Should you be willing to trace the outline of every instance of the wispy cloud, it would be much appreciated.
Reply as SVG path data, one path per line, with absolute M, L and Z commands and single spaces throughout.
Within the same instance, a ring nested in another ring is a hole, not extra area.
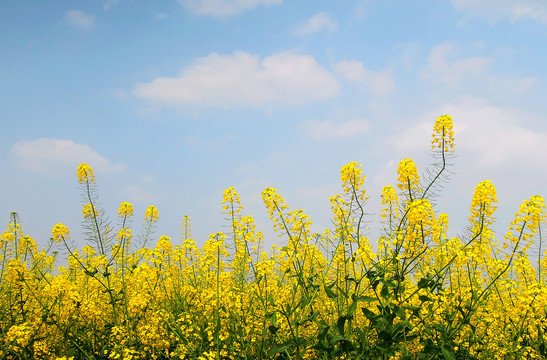
M 10 157 L 23 167 L 28 170 L 44 173 L 48 173 L 54 171 L 60 166 L 71 166 L 75 169 L 79 164 L 83 162 L 87 163 L 95 169 L 99 169 L 108 172 L 117 172 L 125 170 L 125 165 L 113 163 L 87 145 L 77 143 L 70 140 L 63 140 L 48 138 L 41 138 L 41 139 L 26 141 L 20 141 L 14 144 L 10 151 Z
M 471 98 L 466 98 L 457 103 L 452 103 L 441 106 L 436 112 L 430 111 L 419 117 L 426 121 L 412 121 L 416 123 L 410 128 L 405 129 L 404 133 L 396 134 L 390 138 L 389 143 L 406 151 L 414 149 L 425 149 L 429 145 L 432 129 L 432 123 L 437 115 L 448 114 L 453 116 L 457 151 L 463 151 L 473 155 L 470 159 L 475 167 L 486 168 L 484 167 L 495 168 L 509 164 L 521 167 L 526 166 L 532 169 L 547 169 L 547 160 L 544 156 L 547 152 L 547 133 L 528 128 L 521 120 L 532 116 L 522 111 L 492 105 L 481 99 Z M 534 119 L 533 123 L 544 123 L 547 119 Z
M 409 70 L 413 69 L 416 63 L 421 59 L 420 54 L 420 47 L 417 43 L 413 42 L 409 42 L 405 43 L 401 43 L 394 45 L 393 49 L 397 54 L 396 59 L 401 65 L 405 70 Z
M 540 82 L 538 78 L 534 77 L 523 77 L 516 75 L 497 75 L 492 77 L 489 81 L 490 89 L 492 93 L 500 92 L 504 94 L 520 94 L 532 89 Z
M 119 2 L 121 0 L 105 0 L 103 4 L 103 6 L 104 10 L 108 10 L 113 6 Z
M 243 52 L 235 52 L 231 55 L 221 55 L 214 53 L 196 60 L 194 64 L 183 69 L 178 77 L 166 77 L 158 78 L 148 83 L 138 83 L 134 89 L 134 95 L 150 101 L 178 105 L 195 105 L 209 107 L 221 107 L 226 108 L 244 106 L 254 106 L 259 107 L 269 103 L 299 104 L 305 101 L 327 99 L 335 95 L 339 89 L 336 79 L 326 70 L 319 65 L 312 56 L 284 52 L 265 57 L 261 60 L 258 56 Z
M 94 27 L 95 23 L 95 16 L 86 14 L 84 11 L 78 10 L 70 10 L 65 14 L 65 18 L 72 26 L 84 29 L 90 29 Z
M 510 94 L 515 95 L 523 93 L 533 88 L 540 81 L 537 77 L 495 72 L 495 63 L 503 63 L 503 58 L 496 54 L 489 56 L 460 56 L 461 52 L 471 49 L 462 49 L 450 42 L 446 42 L 433 47 L 427 59 L 427 64 L 421 71 L 421 78 L 426 81 L 440 84 L 446 89 L 450 89 L 469 94 L 478 92 L 483 96 L 491 97 L 496 96 L 503 98 Z M 470 50 L 484 52 L 483 45 L 479 43 Z
M 492 57 L 477 56 L 462 58 L 455 60 L 452 59 L 457 55 L 456 46 L 448 42 L 435 46 L 432 50 L 428 58 L 427 66 L 423 71 L 423 77 L 428 80 L 432 80 L 446 84 L 452 87 L 456 87 L 460 86 L 465 78 L 469 76 L 474 76 L 482 74 L 487 70 L 494 61 Z
M 296 29 L 295 34 L 301 36 L 312 34 L 320 31 L 325 30 L 329 32 L 335 32 L 338 28 L 338 24 L 332 19 L 330 15 L 324 12 L 321 12 L 314 15 L 306 21 L 303 25 Z
M 354 60 L 350 61 L 345 60 L 335 64 L 334 66 L 335 70 L 343 76 L 347 80 L 351 82 L 357 82 L 365 84 L 375 95 L 382 97 L 387 95 L 395 88 L 393 78 L 389 70 L 386 70 L 377 72 L 366 69 L 362 62 Z
M 127 196 L 129 201 L 135 203 L 151 203 L 157 201 L 156 195 L 155 196 L 140 185 L 134 185 L 126 188 L 122 191 L 125 196 Z
M 283 0 L 178 0 L 181 4 L 196 14 L 210 16 L 219 18 L 237 15 L 245 11 L 253 9 L 259 6 L 267 6 L 281 4 Z
M 547 23 L 547 3 L 543 0 L 506 0 L 502 1 L 498 0 L 450 0 L 454 8 L 469 17 L 482 17 L 492 22 L 501 18 L 507 18 L 514 22 L 525 19 L 532 19 L 543 23 Z
M 310 138 L 320 141 L 331 139 L 341 139 L 353 137 L 359 135 L 368 131 L 370 127 L 370 123 L 363 119 L 351 119 L 340 123 L 336 123 L 330 120 L 319 121 L 311 119 L 303 123 L 302 127 Z

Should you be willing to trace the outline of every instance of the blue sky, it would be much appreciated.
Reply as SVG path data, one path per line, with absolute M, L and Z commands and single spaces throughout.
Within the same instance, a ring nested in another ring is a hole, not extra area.
M 76 243 L 81 245 L 81 193 L 76 176 L 77 164 L 87 162 L 95 169 L 101 204 L 115 224 L 118 205 L 124 200 L 135 204 L 134 230 L 139 232 L 146 207 L 153 203 L 161 213 L 156 236 L 164 234 L 179 240 L 182 215 L 191 215 L 193 235 L 202 244 L 212 232 L 229 231 L 220 204 L 224 188 L 234 186 L 241 196 L 245 214 L 252 214 L 270 244 L 276 241 L 260 195 L 267 186 L 276 187 L 292 209 L 305 208 L 317 232 L 330 225 L 329 197 L 340 192 L 339 167 L 353 160 L 362 164 L 367 180 L 370 236 L 377 236 L 381 186 L 395 183 L 398 160 L 412 157 L 422 171 L 431 161 L 429 153 L 431 131 L 437 115 L 452 114 L 456 132 L 456 154 L 450 182 L 446 184 L 436 209 L 450 215 L 449 235 L 461 234 L 465 226 L 474 187 L 482 180 L 491 180 L 497 188 L 499 203 L 496 226 L 500 238 L 521 202 L 535 194 L 546 195 L 547 156 L 547 7 L 542 0 L 498 0 L 394 1 L 201 0 L 11 1 L 0 2 L 0 163 L 2 167 L 0 213 L 7 227 L 10 211 L 18 211 L 25 231 L 44 246 L 55 223 L 67 224 Z

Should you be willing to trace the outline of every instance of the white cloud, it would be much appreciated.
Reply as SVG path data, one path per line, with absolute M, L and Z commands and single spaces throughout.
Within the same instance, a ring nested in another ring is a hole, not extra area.
M 424 69 L 423 74 L 425 79 L 437 81 L 455 87 L 461 85 L 466 76 L 475 76 L 481 74 L 493 63 L 493 59 L 489 57 L 483 57 L 475 56 L 452 61 L 448 58 L 452 57 L 456 52 L 455 46 L 450 43 L 444 43 L 434 47 L 429 55 L 427 67 Z
M 122 164 L 114 164 L 88 146 L 68 140 L 62 140 L 47 138 L 42 138 L 37 140 L 27 141 L 20 141 L 14 144 L 10 151 L 10 156 L 24 168 L 28 170 L 45 173 L 55 171 L 60 166 L 70 166 L 75 169 L 81 163 L 88 163 L 92 168 L 101 170 L 107 172 L 116 172 L 123 171 L 126 167 Z
M 90 29 L 94 27 L 95 23 L 95 19 L 93 15 L 89 15 L 84 12 L 80 10 L 69 10 L 65 15 L 65 19 L 73 26 L 85 29 Z
M 420 57 L 420 46 L 415 43 L 411 42 L 403 43 L 396 44 L 393 48 L 397 53 L 396 60 L 401 63 L 402 67 L 407 70 L 411 70 L 413 68 Z
M 196 60 L 194 64 L 183 69 L 178 77 L 168 78 L 169 77 L 158 78 L 149 83 L 138 83 L 134 89 L 134 95 L 150 101 L 168 103 L 175 105 L 192 105 L 224 107 L 249 106 L 262 106 L 268 103 L 298 104 L 308 100 L 319 100 L 331 98 L 338 93 L 339 87 L 335 78 L 326 70 L 319 65 L 312 56 L 284 52 L 265 57 L 261 61 L 258 56 L 243 52 L 235 52 L 231 55 L 221 55 L 214 53 Z
M 461 51 L 453 43 L 447 42 L 433 47 L 428 57 L 427 65 L 421 71 L 420 75 L 423 80 L 433 83 L 438 83 L 442 86 L 443 94 L 453 98 L 454 94 L 446 90 L 451 90 L 476 96 L 486 96 L 491 99 L 495 97 L 502 99 L 506 98 L 508 94 L 519 95 L 533 88 L 540 81 L 536 77 L 497 73 L 493 71 L 495 62 L 499 59 L 499 63 L 503 63 L 504 53 L 514 51 L 510 49 L 504 49 L 502 53 L 497 52 L 492 56 L 475 56 L 463 57 L 458 55 Z M 470 50 L 483 52 L 479 43 Z
M 523 123 L 523 119 L 530 119 L 532 115 L 516 110 L 491 105 L 480 99 L 466 98 L 458 104 L 448 104 L 441 107 L 435 112 L 430 111 L 419 118 L 425 121 L 418 121 L 409 129 L 402 134 L 390 138 L 390 143 L 404 150 L 423 149 L 429 145 L 434 122 L 438 115 L 448 114 L 453 117 L 457 152 L 463 151 L 468 153 L 476 167 L 485 168 L 495 168 L 511 163 L 519 167 L 528 166 L 532 169 L 537 168 L 547 168 L 547 159 L 544 155 L 547 151 L 547 133 L 537 131 L 526 127 Z M 536 118 L 527 123 L 547 123 L 547 118 Z
M 224 17 L 237 15 L 247 10 L 253 9 L 259 6 L 267 6 L 281 4 L 283 0 L 178 0 L 182 5 L 199 15 L 205 15 L 215 17 Z
M 336 31 L 339 25 L 332 19 L 330 15 L 324 12 L 321 12 L 314 15 L 305 22 L 307 23 L 304 24 L 295 31 L 295 34 L 301 36 L 307 35 L 318 32 L 324 29 L 330 32 Z
M 533 87 L 537 82 L 538 84 L 538 78 L 532 77 L 524 77 L 526 78 L 521 78 L 517 80 L 515 88 L 520 92 L 525 91 Z
M 516 94 L 525 92 L 531 89 L 539 82 L 538 78 L 532 77 L 521 77 L 514 75 L 500 75 L 494 76 L 489 80 L 490 89 L 492 93 L 499 92 L 503 94 L 515 93 Z
M 365 80 L 367 71 L 362 63 L 358 61 L 347 61 L 345 60 L 335 64 L 335 69 L 341 74 L 349 81 L 356 82 L 361 82 Z
M 464 13 L 470 17 L 483 17 L 492 22 L 500 18 L 508 18 L 513 22 L 524 19 L 530 19 L 542 22 L 547 24 L 547 3 L 543 0 L 451 0 L 452 5 L 456 10 Z
M 459 130 L 460 142 L 467 148 L 478 154 L 478 165 L 497 167 L 509 164 L 517 164 L 521 166 L 526 162 L 531 170 L 538 166 L 547 167 L 547 160 L 544 156 L 547 152 L 547 133 L 539 132 L 522 125 L 520 121 L 530 115 L 520 111 L 480 103 L 475 105 L 471 103 L 462 109 L 454 107 L 454 113 L 460 113 L 462 125 Z M 542 119 L 544 123 L 547 119 Z
M 369 16 L 369 10 L 371 3 L 369 0 L 360 0 L 362 1 L 357 2 L 356 6 L 352 9 L 351 14 L 351 22 L 354 23 L 361 22 L 368 14 Z
M 351 119 L 341 123 L 336 123 L 330 120 L 318 121 L 310 119 L 302 125 L 308 136 L 316 140 L 322 141 L 329 139 L 341 139 L 353 137 L 368 131 L 370 127 L 370 123 L 363 119 Z
M 345 60 L 335 64 L 334 66 L 335 70 L 343 76 L 347 81 L 363 83 L 376 95 L 380 97 L 383 97 L 389 94 L 394 88 L 394 81 L 390 70 L 385 70 L 376 72 L 366 69 L 363 63 L 359 61 L 349 61 Z

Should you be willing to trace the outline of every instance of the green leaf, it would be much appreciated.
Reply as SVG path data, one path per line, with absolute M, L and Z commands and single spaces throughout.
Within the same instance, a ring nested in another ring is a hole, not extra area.
M 345 340 L 348 340 L 342 335 L 336 334 L 338 335 L 333 336 L 333 337 L 330 341 L 333 345 L 337 342 Z
M 336 285 L 337 288 L 340 294 L 341 293 L 344 297 L 344 298 L 348 298 L 349 297 L 346 291 L 343 290 L 340 286 Z
M 386 284 L 384 285 L 390 288 L 396 288 L 397 286 L 395 282 L 394 283 L 393 278 L 389 278 L 384 284 Z
M 346 316 L 340 316 L 337 321 L 337 327 L 340 334 L 344 335 L 345 331 L 345 323 L 348 319 L 350 317 Z
M 395 311 L 395 312 L 400 319 L 405 320 L 406 318 L 406 314 L 403 308 L 398 306 L 394 309 Z
M 407 327 L 405 323 L 401 322 L 396 324 L 395 324 L 392 329 L 391 334 L 394 340 L 395 339 L 400 339 L 402 340 L 407 329 Z
M 375 321 L 377 329 L 387 331 L 387 330 L 389 326 L 389 322 L 386 318 L 382 317 L 377 317 Z
M 379 285 L 380 281 L 381 280 L 377 279 L 375 281 L 371 283 L 371 286 L 373 290 L 376 290 L 377 286 Z
M 275 325 L 277 321 L 277 317 L 276 312 L 273 312 L 269 318 L 270 320 L 271 325 Z
M 366 296 L 361 296 L 356 298 L 360 301 L 369 302 L 379 301 L 378 300 L 376 297 Z
M 389 290 L 388 285 L 387 287 L 384 283 L 384 286 L 383 286 L 381 291 L 380 294 L 382 298 L 389 298 Z
M 371 320 L 371 321 L 375 319 L 377 315 L 373 312 L 367 308 L 363 307 L 361 309 L 363 313 L 367 319 Z
M 447 348 L 448 347 L 443 347 L 441 351 L 442 354 L 446 360 L 456 360 L 456 358 L 455 354 L 452 350 Z
M 280 353 L 282 353 L 294 347 L 296 347 L 295 346 L 294 342 L 290 342 L 288 343 L 282 344 L 275 347 L 269 350 L 267 354 L 268 357 L 272 357 L 277 354 Z
M 337 298 L 337 294 L 332 291 L 330 287 L 324 286 L 325 291 L 327 296 L 331 299 L 335 299 Z
M 418 282 L 417 286 L 419 286 L 417 287 L 421 289 L 427 287 L 428 287 L 429 281 L 429 279 L 425 278 L 421 278 Z
M 358 303 L 357 299 L 356 301 L 355 299 L 349 307 L 348 310 L 348 317 L 351 317 L 355 311 Z

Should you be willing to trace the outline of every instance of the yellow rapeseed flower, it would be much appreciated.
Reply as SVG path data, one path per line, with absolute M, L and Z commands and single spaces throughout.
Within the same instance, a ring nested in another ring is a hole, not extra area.
M 93 216 L 93 214 L 96 218 L 98 216 L 98 212 L 96 208 L 95 208 L 90 204 L 88 203 L 83 206 L 83 213 L 84 219 L 86 219 Z
M 10 231 L 5 231 L 1 236 L 0 234 L 0 239 L 7 243 L 11 243 L 13 242 L 15 238 L 12 232 Z
M 471 212 L 470 221 L 473 222 L 477 221 L 483 217 L 487 220 L 489 226 L 492 222 L 491 218 L 496 208 L 497 198 L 496 194 L 496 190 L 494 186 L 490 180 L 486 180 L 479 183 L 476 187 L 473 196 L 471 207 Z
M 124 238 L 127 239 L 131 239 L 132 237 L 132 233 L 131 229 L 123 228 L 118 232 L 117 236 L 117 240 L 120 241 Z
M 8 343 L 16 343 L 19 347 L 24 348 L 28 345 L 33 334 L 34 329 L 27 323 L 23 323 L 23 324 L 11 326 L 6 335 L 6 339 Z
M 78 166 L 77 175 L 80 183 L 88 182 L 94 182 L 95 180 L 95 176 L 93 172 L 93 170 L 88 164 L 82 163 Z
M 365 200 L 365 189 L 363 188 L 364 184 L 365 176 L 362 172 L 361 165 L 354 161 L 349 163 L 345 165 L 341 168 L 341 175 L 342 187 L 345 192 L 349 194 L 351 192 L 355 191 L 358 195 L 361 200 Z
M 416 190 L 419 188 L 419 177 L 416 166 L 413 160 L 405 158 L 399 162 L 399 164 L 397 172 L 398 176 L 398 186 L 399 190 L 408 191 L 409 185 L 411 189 Z
M 274 222 L 274 230 L 284 232 L 284 227 L 280 219 L 284 216 L 283 211 L 288 210 L 289 206 L 285 203 L 283 198 L 278 194 L 275 188 L 267 187 L 262 193 L 262 197 L 265 204 L 271 220 Z
M 172 245 L 170 237 L 164 235 L 159 238 L 155 248 L 158 251 L 163 252 L 168 254 L 172 253 L 173 248 Z
M 52 229 L 52 236 L 54 240 L 58 243 L 62 240 L 67 236 L 69 235 L 69 229 L 64 225 L 60 223 L 57 223 Z
M 381 198 L 382 196 L 382 205 L 386 206 L 381 211 L 381 217 L 385 219 L 389 213 L 396 218 L 399 216 L 399 202 L 398 197 L 394 188 L 390 185 L 383 187 Z
M 520 205 L 519 209 L 510 225 L 507 233 L 505 237 L 506 241 L 510 241 L 518 245 L 521 242 L 527 242 L 521 250 L 523 253 L 528 249 L 531 244 L 533 237 L 537 232 L 539 227 L 539 224 L 545 220 L 545 207 L 544 198 L 538 195 L 534 195 Z
M 20 253 L 23 253 L 29 250 L 33 252 L 37 252 L 37 245 L 33 238 L 27 235 L 24 235 L 20 240 L 19 244 L 18 249 Z
M 436 121 L 434 127 L 433 132 L 432 149 L 438 148 L 440 149 L 444 147 L 444 152 L 449 150 L 454 151 L 454 137 L 453 124 L 452 119 L 450 115 L 443 115 L 438 117 Z
M 240 213 L 242 208 L 240 200 L 240 198 L 234 187 L 229 187 L 224 191 L 222 205 L 223 203 L 223 210 L 233 209 L 235 210 L 235 214 L 239 214 Z M 231 210 L 229 214 L 230 216 L 234 215 Z
M 191 225 L 190 218 L 188 215 L 184 215 L 183 218 L 181 228 L 182 232 L 182 236 L 184 240 L 189 239 L 191 235 Z
M 410 203 L 407 215 L 408 221 L 411 226 L 420 226 L 422 230 L 427 226 L 433 226 L 435 220 L 433 210 L 431 204 L 428 199 L 420 199 L 414 201 Z
M 152 205 L 148 207 L 145 213 L 145 221 L 154 222 L 155 222 L 158 220 L 159 216 L 157 208 L 154 206 Z
M 120 205 L 118 213 L 121 217 L 133 216 L 133 206 L 131 203 L 127 202 L 122 202 Z
M 9 230 L 14 233 L 22 233 L 22 228 L 20 224 L 19 223 L 15 224 L 14 223 L 10 223 L 8 227 Z

